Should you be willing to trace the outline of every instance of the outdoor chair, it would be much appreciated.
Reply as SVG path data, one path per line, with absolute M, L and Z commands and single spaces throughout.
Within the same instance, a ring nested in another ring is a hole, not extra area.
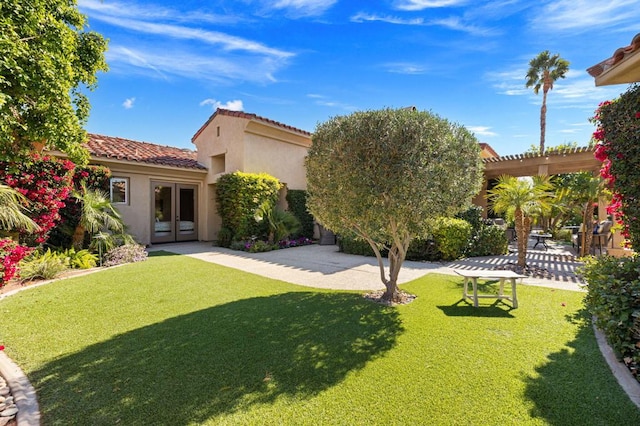
M 609 220 L 604 220 L 599 223 L 593 234 L 590 250 L 595 254 L 595 250 L 598 249 L 600 254 L 602 254 L 602 250 L 607 247 L 612 240 L 613 236 L 611 229 L 613 222 Z M 572 236 L 572 245 L 579 254 L 582 241 L 582 229 Z

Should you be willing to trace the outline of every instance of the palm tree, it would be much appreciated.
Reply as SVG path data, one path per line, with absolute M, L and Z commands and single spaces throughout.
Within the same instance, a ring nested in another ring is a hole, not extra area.
M 552 89 L 555 81 L 560 78 L 564 78 L 569 68 L 569 62 L 563 59 L 557 54 L 551 56 L 549 51 L 545 50 L 529 62 L 529 68 L 526 77 L 526 87 L 529 88 L 533 87 L 533 91 L 537 95 L 542 87 L 543 97 L 540 115 L 540 152 L 542 155 L 545 151 L 546 111 L 547 111 L 546 102 L 548 91 Z
M 274 206 L 272 207 L 269 202 L 265 201 L 259 206 L 254 215 L 254 219 L 259 223 L 265 219 L 269 229 L 268 242 L 270 244 L 276 243 L 285 238 L 300 231 L 301 225 L 297 217 L 290 212 L 282 210 Z
M 30 232 L 38 231 L 40 228 L 35 222 L 24 213 L 26 210 L 25 206 L 28 201 L 23 195 L 14 189 L 4 184 L 0 184 L 0 230 L 8 231 L 23 230 Z
M 105 234 L 101 231 L 107 230 L 112 232 L 117 235 L 125 235 L 125 226 L 120 214 L 114 206 L 110 202 L 108 194 L 102 191 L 83 188 L 78 192 L 74 192 L 73 196 L 81 203 L 80 219 L 72 238 L 72 245 L 77 250 L 83 249 L 82 248 L 86 231 L 93 237 L 100 233 L 100 239 L 104 239 L 110 234 Z
M 553 188 L 548 176 L 537 176 L 531 180 L 518 178 L 507 175 L 501 175 L 493 189 L 489 191 L 487 196 L 492 204 L 492 210 L 497 213 L 505 213 L 508 220 L 514 220 L 518 247 L 518 259 L 517 264 L 519 268 L 524 268 L 526 264 L 526 253 L 532 218 L 549 208 L 549 202 L 554 195 L 549 191 Z

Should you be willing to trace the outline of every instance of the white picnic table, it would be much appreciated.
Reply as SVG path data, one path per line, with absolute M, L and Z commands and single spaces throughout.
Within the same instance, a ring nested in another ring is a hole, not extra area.
M 478 307 L 478 298 L 491 298 L 509 300 L 512 304 L 513 308 L 517 308 L 518 304 L 516 288 L 516 280 L 519 278 L 527 278 L 525 276 L 509 270 L 454 270 L 454 272 L 464 278 L 463 295 L 463 300 L 472 299 L 474 307 Z M 498 295 L 483 294 L 479 295 L 477 288 L 477 282 L 478 278 L 489 279 L 500 279 L 500 285 Z M 511 283 L 511 295 L 504 295 L 504 283 L 508 278 Z M 468 295 L 468 282 L 472 281 L 472 295 Z

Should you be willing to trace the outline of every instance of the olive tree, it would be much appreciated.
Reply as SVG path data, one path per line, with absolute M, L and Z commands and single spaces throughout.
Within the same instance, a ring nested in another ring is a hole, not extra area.
M 86 140 L 86 131 L 82 128 L 88 117 L 90 106 L 87 98 L 82 91 L 87 88 L 91 89 L 97 84 L 96 73 L 108 69 L 103 56 L 108 44 L 100 34 L 86 30 L 86 17 L 77 10 L 76 0 L 3 0 L 0 5 L 0 157 L 15 158 L 33 149 L 34 144 L 44 144 L 50 148 L 65 151 L 74 162 L 85 163 L 89 155 L 82 145 Z
M 321 224 L 339 234 L 352 235 L 369 243 L 377 258 L 381 279 L 386 288 L 383 300 L 394 302 L 402 298 L 396 282 L 411 240 L 428 234 L 428 220 L 453 215 L 469 205 L 472 197 L 479 191 L 482 180 L 482 166 L 478 141 L 468 130 L 429 112 L 404 109 L 385 109 L 376 111 L 357 112 L 347 116 L 335 117 L 317 126 L 306 161 L 310 211 Z M 380 250 L 388 248 L 389 270 L 386 274 Z

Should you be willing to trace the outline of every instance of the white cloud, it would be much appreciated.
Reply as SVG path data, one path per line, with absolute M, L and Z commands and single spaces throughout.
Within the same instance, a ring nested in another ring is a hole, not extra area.
M 315 16 L 322 15 L 327 10 L 335 4 L 338 0 L 278 0 L 271 6 L 275 9 L 283 9 L 288 11 L 288 15 L 294 17 L 300 17 Z
M 266 83 L 275 81 L 273 74 L 283 66 L 282 62 L 271 58 L 263 58 L 250 56 L 229 58 L 212 53 L 207 55 L 183 51 L 179 52 L 167 50 L 161 47 L 141 45 L 136 49 L 112 44 L 106 54 L 106 58 L 113 72 L 133 73 L 166 79 L 173 75 L 193 79 L 207 80 L 219 83 L 227 83 L 235 81 L 249 81 L 257 83 Z M 149 70 L 154 71 L 150 76 Z
M 399 0 L 394 3 L 395 8 L 400 10 L 411 11 L 418 11 L 430 8 L 434 8 L 451 7 L 464 5 L 468 0 Z
M 393 16 L 384 16 L 362 12 L 360 12 L 350 18 L 351 22 L 361 23 L 366 22 L 372 22 L 376 21 L 400 25 L 425 25 L 424 19 L 420 18 L 408 19 L 401 18 Z
M 122 106 L 126 109 L 130 109 L 133 108 L 136 98 L 134 97 L 130 97 L 132 98 L 128 98 L 123 102 Z
M 404 62 L 398 62 L 396 63 L 389 63 L 382 65 L 388 72 L 393 73 L 413 75 L 424 74 L 426 71 L 425 67 L 419 64 Z
M 206 23 L 225 24 L 232 25 L 246 20 L 241 17 L 227 13 L 220 15 L 208 13 L 201 10 L 180 11 L 150 4 L 142 8 L 130 2 L 106 2 L 99 0 L 78 0 L 79 9 L 86 14 L 90 14 L 92 18 L 98 19 L 100 13 L 110 16 L 115 16 L 132 18 L 144 20 L 162 20 L 174 22 L 183 22 L 191 24 L 201 22 Z
M 209 98 L 200 102 L 199 106 L 211 105 L 215 109 L 219 108 L 224 109 L 235 111 L 243 111 L 243 102 L 240 100 L 234 100 L 228 101 L 224 104 L 221 102 L 214 99 Z
M 488 137 L 496 136 L 498 135 L 495 131 L 491 131 L 491 127 L 485 126 L 465 126 L 468 130 L 479 136 L 483 136 Z
M 532 21 L 533 27 L 538 28 L 556 30 L 589 30 L 593 28 L 603 29 L 619 25 L 623 23 L 636 23 L 640 17 L 640 10 L 637 0 L 612 0 L 599 2 L 591 0 L 553 0 L 547 2 Z

